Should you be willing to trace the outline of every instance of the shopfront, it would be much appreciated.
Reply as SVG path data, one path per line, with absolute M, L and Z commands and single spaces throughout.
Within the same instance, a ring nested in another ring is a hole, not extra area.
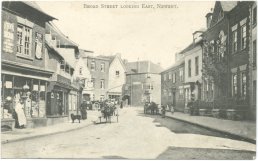
M 46 93 L 47 81 L 45 80 L 35 78 L 19 76 L 15 75 L 7 74 L 1 74 L 1 79 L 2 83 L 1 87 L 1 117 L 2 123 L 3 125 L 5 121 L 7 122 L 14 118 L 13 117 L 15 108 L 15 107 L 19 100 L 23 100 L 24 102 L 24 111 L 26 118 L 44 118 L 46 115 Z

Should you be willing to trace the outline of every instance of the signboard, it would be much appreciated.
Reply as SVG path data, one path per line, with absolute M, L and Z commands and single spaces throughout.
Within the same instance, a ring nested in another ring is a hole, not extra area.
M 4 25 L 3 27 L 4 31 L 3 38 L 3 51 L 7 52 L 8 53 L 13 53 L 14 41 L 13 43 L 14 37 L 14 24 L 6 21 L 4 21 Z
M 6 83 L 6 88 L 12 88 L 12 82 L 10 81 L 6 81 L 5 85 Z
M 45 91 L 45 85 L 41 85 L 40 87 L 40 91 Z
M 38 91 L 38 85 L 35 85 L 34 83 L 33 87 L 33 91 Z

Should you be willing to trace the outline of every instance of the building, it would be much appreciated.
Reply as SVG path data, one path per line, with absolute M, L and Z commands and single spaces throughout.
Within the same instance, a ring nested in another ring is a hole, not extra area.
M 249 59 L 250 55 L 249 54 L 252 49 L 252 44 L 248 42 L 253 40 L 249 38 L 252 36 L 252 31 L 249 29 L 253 26 L 250 22 L 250 13 L 249 9 L 253 2 L 238 2 L 236 6 L 230 11 L 229 16 L 229 37 L 230 41 L 229 46 L 230 59 L 229 64 L 231 81 L 230 82 L 230 86 L 231 98 L 233 103 L 237 107 L 230 107 L 236 110 L 242 110 L 246 112 L 251 110 L 250 105 L 250 98 L 248 90 L 250 85 L 250 76 L 249 74 L 253 71 L 250 71 Z M 250 113 L 245 113 L 246 118 L 249 118 Z
M 80 49 L 80 54 L 78 59 L 77 60 L 74 74 L 74 78 L 78 79 L 76 80 L 81 80 L 83 85 L 82 97 L 83 97 L 82 99 L 86 101 L 90 101 L 93 94 L 93 86 L 91 73 L 87 66 L 87 65 L 84 61 L 83 57 L 86 56 L 84 55 L 90 51 Z
M 76 64 L 78 61 L 79 52 L 78 45 L 73 42 L 69 39 L 52 23 L 48 23 L 46 26 L 46 44 L 49 50 L 47 55 L 49 60 L 47 65 L 49 69 L 54 72 L 50 80 L 50 83 L 47 90 L 47 113 L 49 118 L 55 118 L 64 121 L 66 120 L 70 113 L 78 113 L 78 108 L 81 101 L 81 97 L 82 89 L 80 80 L 77 79 L 77 75 L 75 74 Z
M 203 77 L 203 95 L 202 100 L 206 102 L 212 102 L 223 103 L 225 99 L 230 95 L 229 90 L 229 85 L 231 79 L 229 75 L 229 66 L 230 56 L 228 47 L 230 42 L 229 35 L 229 13 L 237 4 L 237 2 L 231 1 L 230 2 L 224 1 L 216 1 L 215 6 L 213 12 L 206 14 L 207 29 L 203 35 Z
M 155 64 L 149 61 L 139 61 L 135 62 L 129 62 L 125 63 L 126 69 L 126 83 L 124 87 L 123 88 L 123 98 L 122 98 L 125 102 L 125 104 L 128 104 L 132 106 L 141 106 L 146 102 L 153 101 L 159 104 L 161 104 L 161 78 L 160 74 L 163 69 L 157 64 Z
M 124 64 L 121 58 L 121 54 L 115 54 L 117 55 L 109 56 L 101 56 L 109 59 L 109 73 L 108 82 L 107 97 L 110 99 L 116 99 L 114 100 L 119 101 L 123 98 L 121 98 L 123 85 L 125 84 L 126 74 L 126 69 Z
M 248 88 L 250 99 L 250 109 L 251 107 L 250 113 L 251 111 L 250 116 L 252 119 L 256 119 L 256 93 L 257 85 L 256 87 L 257 77 L 257 61 L 256 63 L 257 55 L 257 40 L 256 42 L 257 36 L 257 3 L 255 2 L 253 2 L 249 9 L 250 15 L 250 34 L 249 49 L 250 47 L 249 54 L 249 88 Z
M 53 72 L 47 69 L 45 53 L 46 49 L 44 44 L 45 38 L 45 22 L 51 21 L 55 18 L 47 14 L 38 7 L 36 3 L 32 2 L 13 2 L 2 2 L 2 48 L 1 61 L 2 65 L 1 76 L 2 85 L 1 92 L 1 122 L 2 126 L 8 126 L 12 128 L 14 127 L 14 121 L 12 118 L 12 113 L 18 100 L 22 98 L 25 102 L 24 108 L 27 119 L 27 127 L 33 127 L 40 126 L 46 122 L 46 112 L 47 88 L 49 84 L 49 80 L 53 73 Z
M 168 68 L 161 72 L 161 104 L 166 105 L 172 105 L 175 109 L 177 111 L 183 112 L 185 107 L 185 100 L 184 91 L 184 66 L 185 62 L 184 61 L 184 57 L 180 58 L 182 59 L 178 59 L 176 63 L 172 66 Z
M 108 98 L 107 93 L 108 89 L 109 71 L 110 60 L 111 59 L 100 56 L 95 56 L 87 55 L 82 57 L 84 61 L 85 65 L 86 63 L 88 68 L 90 71 L 92 79 L 91 77 L 92 86 L 93 89 L 92 92 L 91 100 L 94 101 L 102 101 Z

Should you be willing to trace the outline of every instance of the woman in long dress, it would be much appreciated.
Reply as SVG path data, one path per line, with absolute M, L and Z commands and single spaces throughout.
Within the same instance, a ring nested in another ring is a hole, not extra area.
M 20 128 L 24 128 L 26 125 L 26 117 L 23 109 L 24 107 L 23 101 L 20 100 L 16 105 L 15 110 L 16 113 L 18 118 L 18 121 Z

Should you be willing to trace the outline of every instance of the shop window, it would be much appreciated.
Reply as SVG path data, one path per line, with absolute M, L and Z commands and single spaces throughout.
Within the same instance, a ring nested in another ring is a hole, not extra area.
M 2 118 L 5 119 L 12 118 L 12 114 L 14 110 L 13 97 L 13 89 L 12 91 L 13 85 L 13 77 L 9 75 L 2 75 L 3 89 L 1 87 L 2 95 L 1 110 Z
M 246 47 L 246 39 L 247 41 L 246 34 L 246 25 L 245 23 L 242 27 L 241 25 L 241 49 L 245 49 Z
M 233 30 L 232 44 L 232 50 L 234 54 L 237 50 L 237 30 L 235 30 L 234 32 Z

